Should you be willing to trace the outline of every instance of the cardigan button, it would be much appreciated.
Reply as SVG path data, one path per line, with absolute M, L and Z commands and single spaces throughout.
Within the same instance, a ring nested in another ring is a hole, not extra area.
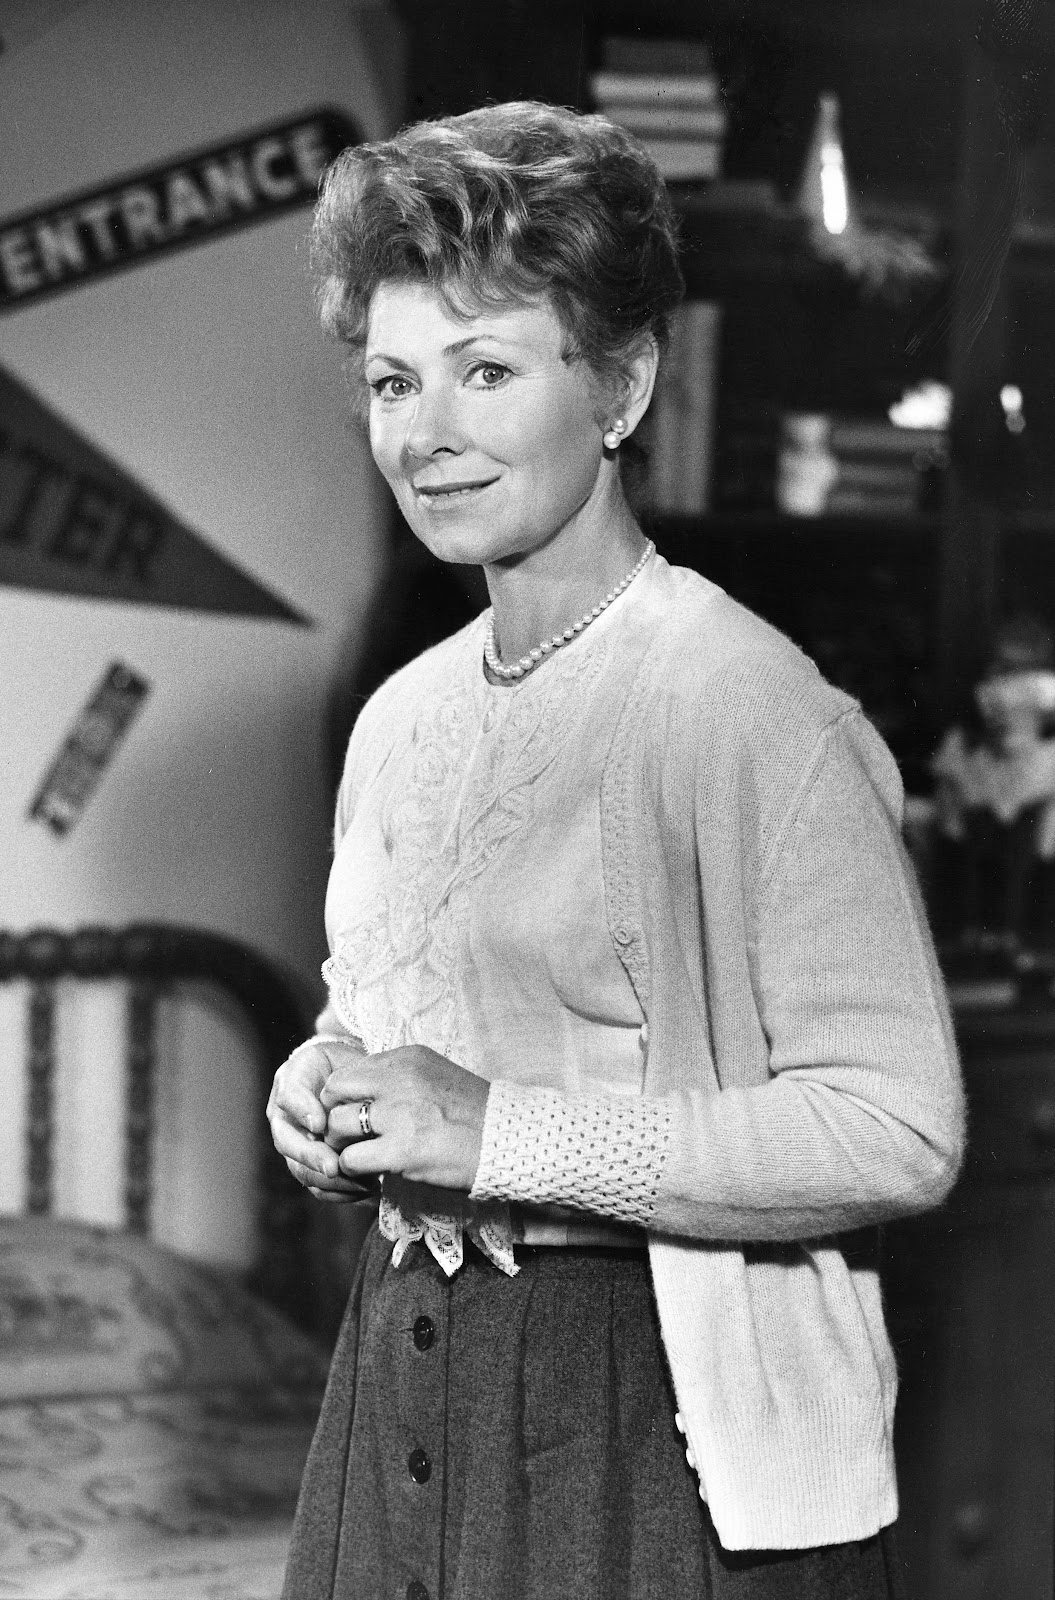
M 632 935 L 631 930 L 624 925 L 619 925 L 614 930 L 614 940 L 620 945 L 624 946 L 629 945 L 632 941 Z
M 408 1470 L 414 1481 L 419 1484 L 425 1484 L 431 1476 L 432 1467 L 430 1459 L 424 1449 L 418 1448 L 412 1452 L 408 1460 Z
M 680 1412 L 676 1412 L 674 1418 L 676 1428 L 683 1436 L 686 1432 L 685 1425 Z

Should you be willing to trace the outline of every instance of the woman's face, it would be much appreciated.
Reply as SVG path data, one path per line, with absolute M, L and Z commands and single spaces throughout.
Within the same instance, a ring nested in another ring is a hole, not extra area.
M 380 285 L 370 305 L 364 373 L 370 389 L 369 424 L 372 452 L 413 532 L 442 560 L 489 565 L 538 549 L 600 498 L 615 469 L 604 457 L 597 381 L 585 363 L 563 359 L 564 333 L 550 305 L 536 304 L 456 319 L 435 290 L 423 285 L 393 283 Z

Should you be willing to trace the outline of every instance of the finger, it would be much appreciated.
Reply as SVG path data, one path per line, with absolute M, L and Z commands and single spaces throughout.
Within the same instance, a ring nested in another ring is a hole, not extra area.
M 306 1168 L 315 1175 L 330 1178 L 336 1177 L 339 1169 L 336 1154 L 322 1141 L 311 1138 L 279 1114 L 272 1119 L 271 1127 L 272 1137 L 276 1150 L 286 1159 Z
M 385 1173 L 401 1171 L 393 1139 L 374 1138 L 360 1139 L 345 1146 L 339 1154 L 339 1170 L 342 1176 L 355 1180 L 364 1181 Z
M 357 1180 L 341 1178 L 341 1188 L 312 1185 L 308 1186 L 315 1198 L 323 1200 L 348 1201 L 359 1201 L 377 1198 L 379 1187 L 376 1178 Z
M 349 1104 L 341 1102 L 329 1110 L 325 1140 L 336 1148 L 348 1143 L 380 1136 L 385 1130 L 385 1116 L 382 1102 L 361 1099 Z M 361 1118 L 361 1108 L 364 1103 L 370 1104 L 368 1118 L 370 1133 L 364 1133 Z
M 360 1182 L 342 1175 L 329 1179 L 324 1177 L 317 1172 L 295 1161 L 287 1160 L 286 1165 L 291 1174 L 302 1186 L 311 1190 L 351 1197 L 359 1197 L 361 1186 Z
M 317 1095 L 308 1087 L 291 1076 L 276 1081 L 269 1104 L 269 1116 L 273 1118 L 277 1115 L 283 1114 L 311 1132 L 321 1135 L 326 1125 L 326 1112 Z
M 328 1191 L 307 1185 L 312 1197 L 316 1200 L 333 1204 L 351 1204 L 366 1197 L 366 1190 L 357 1187 L 354 1192 L 346 1192 Z
M 378 1091 L 382 1075 L 376 1064 L 376 1058 L 359 1057 L 333 1071 L 319 1090 L 319 1100 L 327 1112 L 337 1104 L 355 1102 L 373 1098 Z
M 277 1109 L 283 1110 L 313 1133 L 321 1134 L 325 1126 L 325 1111 L 318 1101 L 318 1092 L 321 1086 L 339 1065 L 362 1058 L 363 1051 L 360 1044 L 327 1037 L 307 1040 L 295 1049 L 275 1074 L 268 1103 L 269 1118 Z
M 315 1049 L 325 1061 L 327 1072 L 331 1072 L 352 1061 L 364 1059 L 368 1053 L 361 1041 L 350 1039 L 340 1039 L 330 1036 L 312 1040 Z

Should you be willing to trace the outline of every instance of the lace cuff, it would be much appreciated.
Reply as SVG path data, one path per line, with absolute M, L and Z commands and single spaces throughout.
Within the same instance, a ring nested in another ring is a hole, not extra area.
M 495 1081 L 489 1090 L 480 1162 L 470 1197 L 474 1200 L 508 1199 L 526 1203 L 567 1205 L 634 1225 L 647 1226 L 653 1214 L 660 1178 L 670 1146 L 672 1113 L 666 1101 L 597 1095 L 564 1096 L 552 1090 Z

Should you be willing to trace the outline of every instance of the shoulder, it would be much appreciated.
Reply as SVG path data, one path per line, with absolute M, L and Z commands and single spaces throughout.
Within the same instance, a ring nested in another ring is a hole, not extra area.
M 788 730 L 797 742 L 810 730 L 817 733 L 856 708 L 856 701 L 826 681 L 814 662 L 782 632 L 701 576 L 686 569 L 666 565 L 656 592 L 660 605 L 656 645 L 652 652 L 652 678 L 661 695 L 679 714 L 696 720 L 711 738 L 728 738 L 739 744 L 756 735 L 766 741 Z
M 685 569 L 667 566 L 655 591 L 663 599 L 648 667 L 648 691 L 642 696 L 643 734 L 652 758 L 646 761 L 665 794 L 667 806 L 698 811 L 701 806 L 720 816 L 744 807 L 768 828 L 790 812 L 815 780 L 820 766 L 840 765 L 881 794 L 888 809 L 896 813 L 900 806 L 900 779 L 891 754 L 854 699 L 828 682 L 813 661 L 785 635 L 708 581 Z

